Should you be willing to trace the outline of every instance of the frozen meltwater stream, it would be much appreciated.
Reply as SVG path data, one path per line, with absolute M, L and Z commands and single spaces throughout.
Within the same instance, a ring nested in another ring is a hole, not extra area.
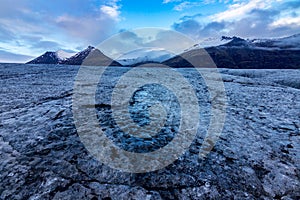
M 226 119 L 222 133 L 215 146 L 206 159 L 199 159 L 199 150 L 205 136 L 210 114 L 211 100 L 204 82 L 195 69 L 177 69 L 189 82 L 196 93 L 200 109 L 200 125 L 197 135 L 187 152 L 172 164 L 158 171 L 136 174 L 127 173 L 112 169 L 93 158 L 82 143 L 75 128 L 72 110 L 72 99 L 74 80 L 79 68 L 78 66 L 0 64 L 0 199 L 161 199 L 300 199 L 300 70 L 247 70 L 219 69 L 224 82 L 227 100 Z M 155 85 L 147 85 L 136 92 L 128 108 L 131 118 L 142 127 L 150 123 L 148 107 L 159 100 L 167 112 L 167 120 L 164 129 L 150 140 L 133 138 L 120 130 L 113 119 L 109 103 L 112 90 L 119 77 L 130 69 L 112 67 L 104 75 L 96 95 L 96 112 L 101 126 L 109 138 L 121 148 L 134 152 L 148 152 L 161 148 L 174 138 L 180 122 L 176 113 L 180 113 L 180 107 L 173 93 L 162 87 Z

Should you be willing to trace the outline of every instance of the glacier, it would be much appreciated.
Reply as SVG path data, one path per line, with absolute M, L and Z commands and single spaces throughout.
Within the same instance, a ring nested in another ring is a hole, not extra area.
M 193 68 L 175 69 L 188 79 L 195 90 L 202 109 L 201 125 L 188 151 L 172 164 L 161 170 L 142 174 L 132 174 L 112 169 L 93 158 L 82 144 L 75 127 L 72 112 L 72 100 L 74 80 L 80 66 L 53 65 L 0 64 L 0 162 L 0 199 L 166 199 L 297 199 L 300 195 L 300 114 L 300 70 L 257 70 L 219 69 L 225 86 L 228 103 L 224 128 L 221 136 L 214 148 L 205 159 L 199 159 L 198 154 L 209 120 L 209 108 L 211 104 L 205 83 Z M 127 72 L 131 68 L 110 67 L 108 73 L 104 74 L 102 81 L 103 86 L 100 90 L 96 112 L 110 137 L 119 136 L 120 132 L 113 124 L 110 118 L 109 93 L 119 76 Z M 121 146 L 130 145 L 131 139 L 121 142 Z M 145 123 L 140 115 L 134 115 L 140 123 Z M 172 134 L 171 129 L 165 133 Z

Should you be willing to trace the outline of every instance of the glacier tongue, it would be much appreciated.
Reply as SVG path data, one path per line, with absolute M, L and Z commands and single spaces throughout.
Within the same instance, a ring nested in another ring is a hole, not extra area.
M 117 61 L 123 65 L 133 65 L 138 63 L 151 62 L 162 62 L 169 59 L 175 55 L 163 49 L 159 48 L 141 48 L 143 49 L 139 49 L 126 53 L 117 59 Z

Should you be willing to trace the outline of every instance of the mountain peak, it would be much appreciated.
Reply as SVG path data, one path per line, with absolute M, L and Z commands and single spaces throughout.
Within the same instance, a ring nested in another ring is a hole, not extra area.
M 89 49 L 94 49 L 96 48 L 90 45 L 86 48 Z
M 57 55 L 56 52 L 48 51 L 46 52 L 40 56 L 36 58 L 31 61 L 28 62 L 28 64 L 55 64 L 59 63 L 60 60 Z
M 89 45 L 87 48 L 80 52 L 78 53 L 85 52 L 90 52 L 96 49 L 95 47 Z
M 79 52 L 76 54 L 66 59 L 62 64 L 73 65 L 81 65 L 85 59 L 86 58 L 87 58 L 90 53 L 95 50 L 95 47 L 91 46 L 88 46 L 87 48 L 80 52 Z
M 48 51 L 44 53 L 44 54 L 29 62 L 27 63 L 30 64 L 57 64 L 76 65 L 82 65 L 83 63 L 91 65 L 100 66 L 104 66 L 111 65 L 116 66 L 120 66 L 122 65 L 106 56 L 99 50 L 92 46 L 88 46 L 87 48 L 82 51 L 75 54 L 76 53 L 70 53 L 63 50 L 55 51 L 57 52 Z
M 233 36 L 235 37 L 229 38 L 231 37 L 224 37 L 223 35 L 222 39 L 231 40 L 231 41 L 225 44 L 224 44 L 220 46 L 229 47 L 248 47 L 252 46 L 250 42 L 246 40 L 239 37 Z
M 223 36 L 222 35 L 221 40 L 232 40 L 233 38 L 234 37 Z
M 237 37 L 222 37 L 223 41 L 227 42 L 226 44 L 204 48 L 214 62 L 218 68 L 224 68 L 254 69 L 299 69 L 300 63 L 300 33 L 289 37 L 273 39 L 244 39 Z M 201 51 L 196 51 L 197 49 L 193 48 L 164 62 L 167 65 L 171 67 L 195 67 L 199 67 L 203 66 L 203 62 L 201 62 Z M 193 65 L 187 60 L 195 60 Z

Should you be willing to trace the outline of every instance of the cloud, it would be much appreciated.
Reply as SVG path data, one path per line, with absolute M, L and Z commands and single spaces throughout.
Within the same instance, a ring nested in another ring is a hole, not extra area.
M 173 8 L 175 11 L 180 11 L 193 7 L 198 6 L 202 3 L 200 2 L 193 2 L 185 1 L 177 5 Z
M 283 9 L 288 9 L 292 8 L 293 9 L 300 8 L 300 1 L 289 1 L 282 4 L 282 6 Z
M 76 38 L 81 39 L 87 43 L 92 43 L 94 46 L 110 35 L 115 31 L 116 23 L 120 21 L 120 6 L 116 3 L 120 2 L 117 0 L 108 1 L 106 5 L 101 5 L 97 11 L 86 14 L 82 16 L 62 15 L 56 18 L 55 23 L 59 27 L 67 33 Z
M 199 17 L 203 17 L 204 16 L 200 13 L 193 15 L 186 15 L 182 17 L 178 20 L 183 21 L 184 21 L 192 19 L 195 19 Z
M 231 1 L 229 0 L 199 0 L 201 1 L 197 0 L 192 0 L 188 1 L 180 0 L 163 0 L 163 4 L 174 3 L 179 2 L 183 2 L 183 1 L 188 3 L 191 4 L 189 3 L 205 4 L 220 3 L 228 3 Z M 234 1 L 238 1 L 240 0 L 236 0 Z
M 129 43 L 131 43 L 138 46 L 143 44 L 143 38 L 138 36 L 136 33 L 129 31 L 125 31 L 120 34 L 120 39 Z
M 107 15 L 108 16 L 112 19 L 116 21 L 120 20 L 119 19 L 120 11 L 119 12 L 119 7 L 115 5 L 114 6 L 110 6 L 103 5 L 100 9 L 102 13 Z
M 287 36 L 295 34 L 300 32 L 300 27 L 299 18 L 290 16 L 291 13 L 289 8 L 283 9 L 279 9 L 270 8 L 266 9 L 253 9 L 243 18 L 239 20 L 233 21 L 229 27 L 229 34 L 233 34 L 245 37 L 276 37 Z
M 163 4 L 166 4 L 176 2 L 180 2 L 184 0 L 163 0 Z
M 268 27 L 268 24 L 272 23 L 274 19 L 274 17 L 280 14 L 280 12 L 278 11 L 272 10 L 268 10 L 254 9 L 248 14 L 250 15 L 241 19 L 230 23 L 227 29 L 228 29 L 228 35 L 235 35 L 243 37 L 266 37 L 279 36 L 277 31 L 275 32 Z
M 58 17 L 55 21 L 56 25 L 66 34 L 69 35 L 69 38 L 79 39 L 87 44 L 89 43 L 92 44 L 96 44 L 100 42 L 104 39 L 110 34 L 114 27 L 114 20 L 109 18 L 103 17 L 105 18 L 97 18 L 94 16 L 76 17 L 68 15 Z
M 185 16 L 180 18 L 179 22 L 173 23 L 172 28 L 190 36 L 198 40 L 202 40 L 206 37 L 221 37 L 222 35 L 246 37 L 247 38 L 277 37 L 292 35 L 300 32 L 300 9 L 300 3 L 297 1 L 284 2 L 279 0 L 254 0 L 250 1 L 236 1 L 236 3 L 229 6 L 227 10 L 210 16 L 201 16 L 201 12 L 199 15 Z
M 181 32 L 197 40 L 199 39 L 203 39 L 203 38 L 216 35 L 222 33 L 222 31 L 226 26 L 225 22 L 212 22 L 205 25 L 201 25 L 198 21 L 192 19 L 188 19 L 190 20 L 183 21 L 179 23 L 174 23 L 173 26 L 172 26 L 174 30 Z
M 194 41 L 189 38 L 185 37 L 181 34 L 177 33 L 172 32 L 174 31 L 166 30 L 162 30 L 156 34 L 153 40 L 148 42 L 147 46 L 154 47 L 158 47 L 168 51 L 170 51 L 168 52 L 174 55 L 177 55 L 181 53 L 185 50 L 189 48 L 193 45 L 194 45 Z
M 203 34 L 201 35 L 208 37 L 206 36 L 215 35 L 217 33 L 221 33 L 219 32 L 226 28 L 226 24 L 225 22 L 212 22 L 208 24 L 201 29 L 203 30 L 200 30 L 200 34 Z
M 0 37 L 3 42 L 6 41 L 10 41 L 14 39 L 15 39 L 16 35 L 12 32 L 6 28 L 2 25 L 0 23 Z
M 172 26 L 174 30 L 181 32 L 190 36 L 192 36 L 198 34 L 200 29 L 202 28 L 199 22 L 193 19 L 187 19 L 189 20 L 184 20 L 178 23 L 174 23 Z
M 285 17 L 283 18 L 279 18 L 281 19 L 276 20 L 271 24 L 269 25 L 273 28 L 288 26 L 293 27 L 300 27 L 300 17 Z
M 30 60 L 31 59 L 33 59 L 33 57 L 25 55 L 20 54 L 16 54 L 8 52 L 9 51 L 0 50 L 0 62 L 3 63 L 8 63 L 12 62 L 19 63 L 23 63 Z
M 31 54 L 35 56 L 40 54 L 47 50 L 55 50 L 65 48 L 75 50 L 79 46 L 84 47 L 87 45 L 96 45 L 103 40 L 116 31 L 116 25 L 121 19 L 119 0 L 93 1 L 95 0 L 65 0 L 61 1 L 57 0 L 50 1 L 28 0 L 2 0 L 0 10 L 0 46 L 6 49 L 10 49 L 11 53 L 16 54 L 20 52 Z
M 18 17 L 18 16 L 23 13 L 21 11 L 25 8 L 28 1 L 26 0 L 18 1 L 20 0 L 1 0 L 0 14 L 0 18 L 8 18 L 6 17 L 14 18 Z M 11 13 L 11 11 L 15 11 L 15 13 Z M 17 11 L 19 12 L 16 12 Z
M 35 48 L 44 50 L 46 49 L 50 51 L 50 50 L 55 51 L 59 50 L 60 48 L 61 50 L 61 45 L 59 43 L 52 41 L 38 41 L 35 43 L 33 43 L 32 48 Z
M 107 5 L 103 5 L 100 7 L 100 11 L 102 11 L 98 14 L 103 15 L 107 15 L 107 17 L 115 21 L 119 21 L 120 20 L 120 16 L 121 12 L 120 10 L 121 6 L 117 4 L 121 0 L 112 0 L 108 2 Z
M 251 1 L 232 4 L 228 7 L 230 8 L 223 12 L 221 12 L 211 16 L 211 20 L 212 19 L 216 21 L 234 21 L 245 17 L 254 9 L 267 9 L 271 8 L 273 3 L 279 2 L 282 0 L 251 0 Z
M 163 3 L 164 4 L 173 3 L 177 4 L 176 3 L 178 4 L 174 6 L 173 10 L 177 11 L 181 11 L 186 10 L 193 7 L 199 7 L 197 6 L 212 4 L 217 3 L 221 4 L 220 3 L 226 4 L 230 2 L 230 0 L 197 0 L 183 1 L 185 0 L 164 0 Z M 233 0 L 236 1 L 240 1 L 238 0 Z
M 169 51 L 172 53 L 177 54 L 188 48 L 194 44 L 194 41 L 191 40 L 182 36 L 182 34 L 174 32 L 175 31 L 156 29 L 158 28 L 144 28 L 142 29 L 138 29 L 131 31 L 124 31 L 114 36 L 108 40 L 101 43 L 98 47 L 104 54 L 114 59 L 116 59 L 135 50 L 140 49 L 146 48 L 157 49 L 164 49 Z

